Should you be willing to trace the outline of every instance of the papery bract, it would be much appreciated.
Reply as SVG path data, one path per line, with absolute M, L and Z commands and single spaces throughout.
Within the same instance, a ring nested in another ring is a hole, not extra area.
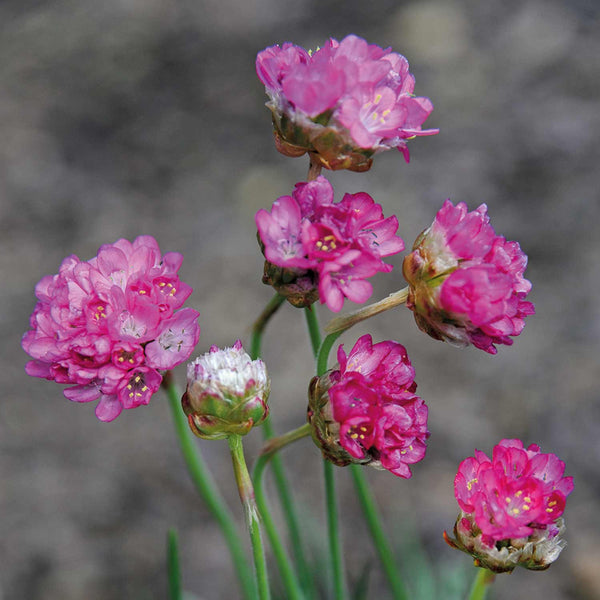
M 313 438 L 322 451 L 325 458 L 340 466 L 352 463 L 366 464 L 389 471 L 398 476 L 405 478 L 411 478 L 410 466 L 424 458 L 426 447 L 428 409 L 422 399 L 415 394 L 414 370 L 402 345 L 391 340 L 374 344 L 370 335 L 363 335 L 356 343 L 347 356 L 340 345 L 338 349 L 339 367 L 321 377 L 314 378 L 310 386 L 308 418 L 312 426 Z
M 482 205 L 470 213 L 463 202 L 454 206 L 448 199 L 437 214 L 433 224 L 418 237 L 411 253 L 404 260 L 403 273 L 410 286 L 407 305 L 414 313 L 418 326 L 434 338 L 464 346 L 470 344 L 491 354 L 497 353 L 496 344 L 512 345 L 514 336 L 521 334 L 525 324 L 525 317 L 535 313 L 533 304 L 525 299 L 531 288 L 531 283 L 523 277 L 528 259 L 516 242 L 511 242 L 496 234 L 490 224 L 486 206 Z
M 470 457 L 461 462 L 454 483 L 455 495 L 461 509 L 454 531 L 456 539 L 446 538 L 450 544 L 474 556 L 480 565 L 497 572 L 511 571 L 518 565 L 537 570 L 546 568 L 557 558 L 565 544 L 558 534 L 565 528 L 561 517 L 565 508 L 566 498 L 573 490 L 573 477 L 564 477 L 565 464 L 556 455 L 541 453 L 539 446 L 533 444 L 525 449 L 521 440 L 505 439 L 494 447 L 491 459 L 482 452 L 476 450 L 475 457 Z
M 409 72 L 407 59 L 388 48 L 383 49 L 354 35 L 349 35 L 340 42 L 332 38 L 314 52 L 309 52 L 290 43 L 269 47 L 257 54 L 256 71 L 270 99 L 267 105 L 272 112 L 277 148 L 287 156 L 297 156 L 309 151 L 313 159 L 329 169 L 369 170 L 374 154 L 397 147 L 408 162 L 409 156 L 406 141 L 417 136 L 437 134 L 437 129 L 422 130 L 422 125 L 434 108 L 427 98 L 413 96 L 414 78 Z
M 177 274 L 183 258 L 179 253 L 168 253 L 162 256 L 156 240 L 150 236 L 140 236 L 132 242 L 123 239 L 101 247 L 96 257 L 84 262 L 72 255 L 64 260 L 57 275 L 44 277 L 35 288 L 38 302 L 30 319 L 31 330 L 23 336 L 22 347 L 34 359 L 26 365 L 27 374 L 74 386 L 63 390 L 66 398 L 79 402 L 100 401 L 95 411 L 100 420 L 109 421 L 117 417 L 124 408 L 133 408 L 149 402 L 150 398 L 159 388 L 162 377 L 158 370 L 171 369 L 189 357 L 199 338 L 198 312 L 190 308 L 179 309 L 191 293 L 192 288 L 180 280 Z
M 297 184 L 291 196 L 284 196 L 275 201 L 270 213 L 262 208 L 256 213 L 256 221 L 260 244 L 266 259 L 264 282 L 273 286 L 295 306 L 308 306 L 318 298 L 336 313 L 341 309 L 346 298 L 359 303 L 367 300 L 372 292 L 371 284 L 365 280 L 379 272 L 389 272 L 393 267 L 383 262 L 383 258 L 400 252 L 405 247 L 402 239 L 396 236 L 398 222 L 395 216 L 385 218 L 380 206 L 367 193 L 346 194 L 340 203 L 333 203 L 333 188 L 326 178 L 319 176 L 316 180 Z

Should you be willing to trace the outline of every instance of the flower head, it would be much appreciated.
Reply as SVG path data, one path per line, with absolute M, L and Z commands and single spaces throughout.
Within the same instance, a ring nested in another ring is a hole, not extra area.
M 27 374 L 73 385 L 63 391 L 67 399 L 79 402 L 100 401 L 95 409 L 99 420 L 110 421 L 116 418 L 124 408 L 133 408 L 149 402 L 150 398 L 159 388 L 162 378 L 159 370 L 171 369 L 189 357 L 199 338 L 198 311 L 181 307 L 193 290 L 177 276 L 183 257 L 177 253 L 168 253 L 162 256 L 156 240 L 150 236 L 140 236 L 132 242 L 123 239 L 101 247 L 96 257 L 86 262 L 72 255 L 64 260 L 57 275 L 44 277 L 36 286 L 38 302 L 30 319 L 31 329 L 23 336 L 22 347 L 33 359 L 26 366 Z
M 525 299 L 532 285 L 524 276 L 527 260 L 518 243 L 497 235 L 490 224 L 486 206 L 482 205 L 470 213 L 464 203 L 454 205 L 447 199 L 431 226 L 418 237 L 411 253 L 404 259 L 403 272 L 410 286 L 407 306 L 414 312 L 417 325 L 432 337 L 464 346 L 470 344 L 491 354 L 498 352 L 494 344 L 512 345 L 512 337 L 520 334 L 525 324 L 525 317 L 535 313 L 533 304 Z
M 186 392 L 182 399 L 182 405 L 191 429 L 197 436 L 207 439 L 221 439 L 233 434 L 244 435 L 253 427 L 262 423 L 268 414 L 267 400 L 270 392 L 270 381 L 264 363 L 260 360 L 252 360 L 242 347 L 241 341 L 237 340 L 233 346 L 222 350 L 215 346 L 210 347 L 210 351 L 188 364 L 188 383 Z
M 408 162 L 409 156 L 406 141 L 415 137 L 438 133 L 437 129 L 423 130 L 422 125 L 434 108 L 427 98 L 413 96 L 414 78 L 410 73 L 407 59 L 388 48 L 383 49 L 354 35 L 349 35 L 340 42 L 332 38 L 312 53 L 290 43 L 270 47 L 258 53 L 256 64 L 257 73 L 270 99 L 267 105 L 272 112 L 277 149 L 289 156 L 298 156 L 308 152 L 323 166 L 329 169 L 369 170 L 374 154 L 397 147 Z
M 541 453 L 539 446 L 533 444 L 525 449 L 521 440 L 505 439 L 494 447 L 491 459 L 482 452 L 476 450 L 475 455 L 462 461 L 454 482 L 455 494 L 461 510 L 454 529 L 456 539 L 446 538 L 451 545 L 474 556 L 478 564 L 496 572 L 512 571 L 517 565 L 534 570 L 546 569 L 558 556 L 566 544 L 559 536 L 564 529 L 563 514 L 567 496 L 573 491 L 573 477 L 564 477 L 565 464 L 556 455 Z
M 308 419 L 312 426 L 313 438 L 322 451 L 325 458 L 340 466 L 352 463 L 367 464 L 405 478 L 411 478 L 410 465 L 419 461 L 424 457 L 426 449 L 428 409 L 422 399 L 415 394 L 414 370 L 411 365 L 404 347 L 397 342 L 387 341 L 374 344 L 370 335 L 363 335 L 346 356 L 342 344 L 338 349 L 339 368 L 313 379 L 310 385 Z
M 381 259 L 404 250 L 404 243 L 396 234 L 398 223 L 396 216 L 385 218 L 380 206 L 367 193 L 346 194 L 340 203 L 333 203 L 333 187 L 322 175 L 309 183 L 297 183 L 293 195 L 280 197 L 273 205 L 271 212 L 261 209 L 256 215 L 259 240 L 266 259 L 263 281 L 273 286 L 295 306 L 307 306 L 319 299 L 335 312 L 341 310 L 345 297 L 357 303 L 366 301 L 372 293 L 372 285 L 365 280 L 380 271 L 388 272 L 393 268 Z

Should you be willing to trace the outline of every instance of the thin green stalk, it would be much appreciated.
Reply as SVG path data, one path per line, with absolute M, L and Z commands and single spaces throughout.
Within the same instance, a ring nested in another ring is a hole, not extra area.
M 328 361 L 330 352 L 332 347 L 335 342 L 343 332 L 342 330 L 330 334 L 325 338 L 320 347 L 318 352 L 317 359 L 317 375 L 322 376 L 327 370 Z
M 299 577 L 305 591 L 309 597 L 314 597 L 313 575 L 304 551 L 304 545 L 302 540 L 300 524 L 295 505 L 285 473 L 283 463 L 280 456 L 276 455 L 272 461 L 272 469 L 276 487 L 285 520 L 289 533 L 292 550 L 297 566 Z M 276 294 L 267 305 L 252 327 L 250 356 L 254 359 L 259 358 L 263 333 L 270 319 L 285 300 L 283 296 Z M 261 427 L 264 439 L 268 440 L 274 436 L 274 429 L 269 416 Z M 270 539 L 268 524 L 265 525 Z
M 355 485 L 356 490 L 370 533 L 392 591 L 394 600 L 408 600 L 408 596 L 403 584 L 397 567 L 395 563 L 391 546 L 386 536 L 374 498 L 366 480 L 363 469 L 360 465 L 351 465 L 351 471 Z
M 338 513 L 336 499 L 334 469 L 334 465 L 328 461 L 324 461 L 324 473 L 327 517 L 329 548 L 332 562 L 334 586 L 334 596 L 335 600 L 346 600 L 348 596 L 345 581 L 345 577 L 338 521 Z
M 292 600 L 301 600 L 305 597 L 289 560 L 287 553 L 271 516 L 263 485 L 263 475 L 268 462 L 274 457 L 275 453 L 287 445 L 310 434 L 310 426 L 306 424 L 281 436 L 270 439 L 265 445 L 253 469 L 253 478 L 256 501 L 279 569 L 286 592 L 286 597 Z
M 477 573 L 472 586 L 469 597 L 469 600 L 485 600 L 488 591 L 491 584 L 495 579 L 495 574 L 491 571 L 485 568 L 478 568 Z
M 179 562 L 178 543 L 177 534 L 174 529 L 170 529 L 167 538 L 167 559 L 168 573 L 169 595 L 170 600 L 182 600 L 183 598 L 181 587 L 181 575 Z
M 312 305 L 305 308 L 305 315 L 310 337 L 313 353 L 316 359 L 321 343 L 321 339 L 318 321 L 317 319 L 316 312 Z
M 260 530 L 259 515 L 255 500 L 253 484 L 247 468 L 243 450 L 242 437 L 238 435 L 229 435 L 228 440 L 235 476 L 241 501 L 244 508 L 245 519 L 249 529 L 254 561 L 255 571 L 258 587 L 258 596 L 260 600 L 270 600 L 270 594 L 267 570 Z
M 265 307 L 262 312 L 254 323 L 252 329 L 250 355 L 253 359 L 257 359 L 261 353 L 262 335 L 266 326 L 269 321 L 285 300 L 285 297 L 277 293 L 276 293 Z
M 181 407 L 181 395 L 168 372 L 163 382 L 169 401 L 176 431 L 180 446 L 188 471 L 197 490 L 217 522 L 224 536 L 246 600 L 256 600 L 257 596 L 256 585 L 241 542 L 237 530 L 234 517 L 228 508 L 200 454 Z

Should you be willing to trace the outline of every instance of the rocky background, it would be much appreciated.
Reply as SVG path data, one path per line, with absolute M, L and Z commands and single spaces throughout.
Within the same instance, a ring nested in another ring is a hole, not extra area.
M 35 302 L 32 288 L 43 275 L 56 272 L 63 257 L 72 253 L 88 260 L 102 243 L 146 233 L 156 236 L 162 249 L 185 253 L 182 278 L 196 289 L 190 303 L 202 313 L 199 352 L 248 336 L 249 326 L 273 293 L 260 283 L 262 264 L 252 216 L 306 177 L 307 160 L 283 158 L 274 150 L 263 90 L 253 71 L 257 50 L 289 40 L 309 48 L 352 32 L 407 55 L 417 80 L 416 93 L 430 97 L 436 108 L 426 125 L 442 129 L 439 136 L 412 141 L 410 166 L 395 151 L 380 155 L 369 174 L 332 173 L 338 195 L 365 190 L 400 220 L 400 232 L 409 247 L 447 197 L 475 206 L 487 202 L 496 231 L 519 241 L 528 255 L 536 313 L 512 348 L 502 347 L 495 358 L 473 348 L 461 351 L 428 338 L 416 329 L 410 312 L 401 308 L 346 333 L 342 340 L 350 347 L 361 333 L 371 331 L 376 340 L 394 338 L 406 345 L 417 372 L 420 394 L 429 403 L 431 436 L 427 456 L 408 481 L 375 471 L 367 473 L 406 564 L 411 564 L 417 538 L 435 571 L 457 569 L 471 579 L 470 559 L 444 545 L 440 532 L 451 528 L 458 510 L 451 487 L 458 462 L 478 448 L 488 452 L 502 437 L 520 437 L 562 457 L 577 483 L 566 510 L 568 549 L 548 573 L 517 572 L 497 579 L 494 598 L 600 599 L 600 507 L 598 369 L 600 239 L 599 235 L 600 5 L 594 0 L 242 0 L 4 0 L 0 5 L 0 295 L 2 324 L 0 430 L 0 599 L 5 600 L 142 600 L 166 597 L 165 536 L 170 526 L 179 529 L 185 588 L 203 600 L 239 597 L 223 539 L 193 489 L 180 456 L 165 399 L 157 395 L 149 407 L 127 412 L 110 425 L 97 422 L 91 406 L 68 403 L 57 384 L 26 377 L 20 340 Z M 305 391 L 313 368 L 302 314 L 287 306 L 277 314 L 265 337 L 264 356 L 273 378 L 272 413 L 278 431 L 296 427 L 305 420 Z M 316 563 L 322 543 L 322 488 L 319 452 L 307 439 L 285 452 Z M 347 566 L 353 580 L 367 562 L 374 563 L 369 598 L 389 597 L 354 497 L 349 472 L 338 471 Z M 224 443 L 199 443 L 234 511 L 241 516 Z M 398 269 L 376 280 L 376 299 L 404 285 Z M 414 592 L 415 600 L 449 598 L 448 586 Z M 255 456 L 262 436 L 256 431 L 248 437 L 248 456 Z M 332 315 L 321 309 L 322 324 Z

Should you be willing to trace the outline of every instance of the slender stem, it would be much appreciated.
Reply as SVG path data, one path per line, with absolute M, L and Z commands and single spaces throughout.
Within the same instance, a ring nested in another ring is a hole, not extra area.
M 313 585 L 312 572 L 304 552 L 299 520 L 291 492 L 285 473 L 281 456 L 275 455 L 272 464 L 272 468 L 275 484 L 289 533 L 293 553 L 297 566 L 301 582 L 305 590 L 313 596 Z M 252 327 L 251 344 L 251 356 L 254 360 L 260 356 L 262 334 L 271 317 L 277 309 L 286 299 L 277 293 L 267 305 Z M 274 429 L 269 416 L 261 428 L 264 439 L 268 440 L 274 436 Z M 274 547 L 274 552 L 277 552 L 275 548 L 277 541 L 273 544 L 275 529 L 265 520 L 265 527 L 271 543 Z
M 262 336 L 268 322 L 285 300 L 285 297 L 277 293 L 276 293 L 265 307 L 262 312 L 254 323 L 252 327 L 251 345 L 250 354 L 253 359 L 255 359 L 259 357 L 261 353 Z
M 330 321 L 324 329 L 329 334 L 337 332 L 341 332 L 366 319 L 388 310 L 406 302 L 410 288 L 408 286 L 375 303 L 365 306 L 347 315 L 335 318 Z
M 321 344 L 321 339 L 319 327 L 316 312 L 313 306 L 305 307 L 305 315 L 310 337 L 312 347 L 315 358 L 318 356 L 318 352 Z
M 279 569 L 286 592 L 286 597 L 292 600 L 302 600 L 303 596 L 301 587 L 291 565 L 286 551 L 270 513 L 264 490 L 263 477 L 266 466 L 270 459 L 274 457 L 275 453 L 287 445 L 310 434 L 310 426 L 306 424 L 283 435 L 270 439 L 265 445 L 253 469 L 253 476 L 256 501 Z
M 332 347 L 335 342 L 343 332 L 343 330 L 333 333 L 329 334 L 324 340 L 321 345 L 317 357 L 317 375 L 322 376 L 327 370 L 328 361 L 330 352 Z
M 309 153 L 310 160 L 308 172 L 307 177 L 307 181 L 312 181 L 316 179 L 320 174 L 322 169 L 322 165 L 319 161 L 314 158 L 313 154 Z
M 168 573 L 169 595 L 170 600 L 182 600 L 183 598 L 181 587 L 181 576 L 179 559 L 177 533 L 174 529 L 170 529 L 167 538 L 167 559 Z
M 393 557 L 393 551 L 384 530 L 374 498 L 366 480 L 363 469 L 361 466 L 355 464 L 351 466 L 351 471 L 354 481 L 357 494 L 374 544 L 392 591 L 394 600 L 408 600 L 408 596 L 401 579 Z
M 247 600 L 256 600 L 256 585 L 239 536 L 237 530 L 234 517 L 217 487 L 195 443 L 195 439 L 189 428 L 186 418 L 182 410 L 180 401 L 181 395 L 173 381 L 171 374 L 167 373 L 163 381 L 169 401 L 176 431 L 180 446 L 188 471 L 197 490 L 216 520 L 224 536 L 241 585 L 244 596 Z
M 254 561 L 255 571 L 258 584 L 258 595 L 260 600 L 270 600 L 270 594 L 266 564 L 260 530 L 259 515 L 255 500 L 253 484 L 247 467 L 243 451 L 242 437 L 238 435 L 230 435 L 228 441 L 236 480 L 240 497 L 244 510 L 246 522 L 249 529 Z
M 324 461 L 324 474 L 327 516 L 329 549 L 333 567 L 334 595 L 335 600 L 345 600 L 348 596 L 345 581 L 345 577 L 338 522 L 338 513 L 336 499 L 334 469 L 333 464 L 328 461 Z
M 478 568 L 469 596 L 469 600 L 485 600 L 490 585 L 495 579 L 495 574 L 491 571 L 485 568 Z

